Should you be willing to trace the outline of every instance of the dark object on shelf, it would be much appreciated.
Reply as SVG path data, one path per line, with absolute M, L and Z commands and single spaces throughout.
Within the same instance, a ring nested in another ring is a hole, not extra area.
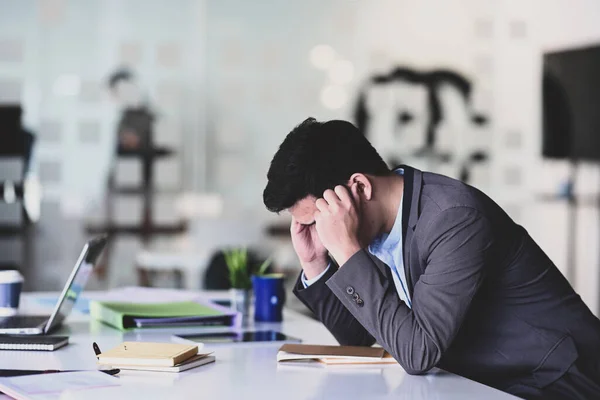
M 151 111 L 145 106 L 137 108 L 127 108 L 123 111 L 118 128 L 118 138 L 119 154 L 121 154 L 121 150 L 138 150 L 147 151 L 152 150 L 152 126 L 155 118 Z

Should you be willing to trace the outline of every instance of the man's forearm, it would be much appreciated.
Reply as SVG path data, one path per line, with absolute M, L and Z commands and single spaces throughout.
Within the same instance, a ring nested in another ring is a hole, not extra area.
M 373 338 L 367 331 L 354 317 L 324 283 L 337 271 L 337 267 L 332 263 L 329 268 L 321 278 L 306 289 L 299 277 L 294 288 L 295 295 L 315 314 L 316 318 L 322 322 L 333 335 L 340 344 L 345 345 L 371 346 L 374 342 Z
M 436 365 L 441 356 L 440 349 L 414 320 L 414 316 L 411 311 L 399 297 L 393 287 L 393 282 L 388 280 L 383 271 L 378 268 L 366 251 L 361 251 L 353 256 L 326 284 L 340 302 L 369 333 L 383 347 L 396 359 L 409 374 L 422 373 Z

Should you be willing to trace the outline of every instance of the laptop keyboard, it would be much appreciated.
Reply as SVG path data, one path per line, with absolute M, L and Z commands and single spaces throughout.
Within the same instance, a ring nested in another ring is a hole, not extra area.
M 34 328 L 46 323 L 49 317 L 43 316 L 13 316 L 9 317 L 0 319 L 0 329 L 5 329 L 28 328 Z

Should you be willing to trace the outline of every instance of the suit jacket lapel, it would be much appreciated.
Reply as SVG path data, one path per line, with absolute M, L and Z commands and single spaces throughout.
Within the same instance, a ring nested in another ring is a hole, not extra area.
M 412 295 L 414 288 L 409 260 L 410 244 L 412 239 L 413 231 L 419 217 L 419 205 L 422 183 L 422 171 L 403 165 L 397 168 L 404 168 L 404 174 L 403 208 L 402 213 L 402 246 L 404 267 L 409 293 Z M 409 246 L 407 248 L 407 242 Z

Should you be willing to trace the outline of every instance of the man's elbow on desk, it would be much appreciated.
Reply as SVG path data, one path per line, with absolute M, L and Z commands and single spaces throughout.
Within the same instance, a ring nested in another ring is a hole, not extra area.
M 438 361 L 423 360 L 406 360 L 401 357 L 394 357 L 400 366 L 405 370 L 407 374 L 412 375 L 424 375 L 436 366 Z M 434 359 L 439 360 L 439 356 Z
M 406 366 L 399 362 L 407 374 L 412 375 L 423 375 L 425 374 L 435 367 L 435 365 L 414 366 L 410 367 Z
M 396 360 L 409 375 L 421 375 L 425 374 L 438 365 L 441 358 L 441 354 L 437 348 L 433 349 L 433 350 L 426 348 L 430 346 L 417 346 L 414 348 L 405 348 L 400 351 L 400 349 L 396 349 L 392 352 L 390 352 Z M 434 347 L 436 345 L 430 345 Z

